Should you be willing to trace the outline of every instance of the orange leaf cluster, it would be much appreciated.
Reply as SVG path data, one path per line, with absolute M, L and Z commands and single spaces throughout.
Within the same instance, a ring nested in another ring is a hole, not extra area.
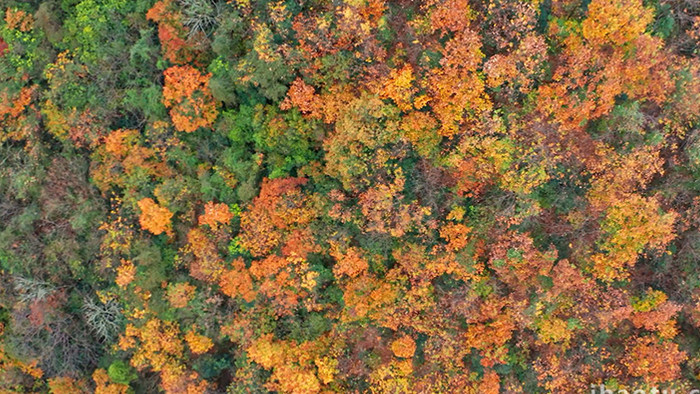
M 315 93 L 314 87 L 307 84 L 300 78 L 296 78 L 292 83 L 287 93 L 287 97 L 280 103 L 280 108 L 284 110 L 288 110 L 294 107 L 298 108 L 303 114 L 309 115 L 312 117 L 319 117 L 319 108 L 320 104 L 318 96 Z
M 177 323 L 164 321 L 155 318 L 149 320 L 141 327 L 136 328 L 133 324 L 128 324 L 118 343 L 119 349 L 125 351 L 130 350 L 134 351 L 130 364 L 139 370 L 150 368 L 154 371 L 160 373 L 161 381 L 161 388 L 167 393 L 184 393 L 193 394 L 206 392 L 208 385 L 206 381 L 200 380 L 197 372 L 188 372 L 183 363 L 185 345 L 180 337 L 180 330 Z M 194 346 L 193 351 L 201 351 L 208 346 L 208 338 L 202 339 L 194 333 L 192 338 Z
M 334 374 L 336 361 L 332 359 L 320 359 L 320 355 L 327 347 L 327 338 L 319 338 L 316 342 L 310 341 L 299 344 L 292 342 L 275 340 L 271 334 L 264 334 L 256 339 L 246 350 L 248 356 L 251 360 L 264 368 L 272 371 L 270 382 L 266 385 L 268 389 L 285 393 L 303 394 L 308 393 L 317 393 L 321 391 L 320 377 L 325 377 L 325 380 L 331 379 Z
M 252 279 L 241 258 L 234 260 L 232 269 L 224 271 L 219 280 L 219 285 L 223 293 L 232 298 L 240 296 L 247 302 L 255 300 L 256 294 L 253 288 L 253 284 Z
M 211 339 L 203 335 L 198 335 L 193 327 L 185 336 L 185 339 L 192 353 L 197 354 L 202 354 L 207 352 L 213 347 L 213 343 Z
M 217 229 L 221 225 L 228 225 L 234 216 L 227 204 L 209 202 L 205 204 L 205 212 L 199 216 L 199 225 L 207 225 L 213 229 Z
M 6 25 L 8 29 L 17 29 L 23 32 L 29 32 L 33 27 L 34 19 L 31 14 L 26 13 L 25 11 L 11 8 L 7 8 L 5 14 L 5 19 Z
M 158 24 L 158 36 L 162 49 L 164 57 L 174 64 L 185 64 L 197 59 L 202 52 L 194 40 L 188 40 L 189 29 L 183 23 L 183 16 L 178 10 L 177 3 L 173 0 L 161 0 L 154 3 L 153 7 L 146 13 L 146 18 Z
M 134 280 L 136 272 L 136 268 L 132 261 L 128 260 L 122 260 L 120 265 L 117 269 L 117 276 L 115 282 L 120 288 L 124 289 Z
M 642 0 L 615 1 L 611 0 L 592 0 L 588 7 L 588 17 L 582 22 L 582 34 L 592 45 L 601 45 L 610 44 L 621 46 L 629 42 L 644 33 L 648 24 L 653 20 L 653 11 L 643 6 Z
M 97 394 L 125 394 L 129 393 L 131 388 L 127 385 L 112 382 L 107 373 L 104 369 L 96 369 L 93 373 L 92 377 L 96 387 L 94 393 Z
M 381 93 L 382 97 L 391 99 L 396 103 L 397 107 L 403 111 L 410 111 L 414 106 L 414 102 L 413 97 L 418 90 L 414 85 L 415 78 L 413 73 L 413 69 L 410 65 L 406 65 L 400 69 L 392 69 L 388 78 L 384 83 Z M 420 109 L 425 103 L 418 100 L 415 104 L 416 109 Z
M 335 247 L 332 251 L 332 256 L 336 259 L 336 263 L 332 270 L 337 278 L 341 278 L 344 274 L 351 278 L 357 277 L 367 271 L 369 266 L 366 260 L 362 255 L 360 249 L 351 247 L 342 253 Z
M 178 338 L 180 331 L 176 323 L 163 321 L 156 319 L 150 319 L 143 327 L 137 328 L 129 323 L 119 341 L 119 349 L 126 350 L 134 349 L 135 351 L 130 363 L 137 369 L 142 369 L 149 366 L 156 372 L 160 371 L 168 364 L 174 362 L 182 356 L 183 352 L 183 344 Z
M 171 219 L 174 214 L 166 208 L 159 205 L 151 198 L 144 198 L 138 202 L 138 206 L 141 212 L 139 219 L 142 229 L 149 231 L 154 234 L 157 235 L 164 233 L 171 235 Z
M 83 380 L 77 380 L 70 377 L 62 376 L 48 379 L 47 385 L 51 394 L 71 394 L 86 393 L 90 392 L 86 388 L 86 382 Z M 102 376 L 98 376 L 99 383 L 96 379 L 97 386 L 106 386 L 101 380 Z M 106 390 L 103 388 L 101 392 L 105 394 Z M 96 393 L 101 391 L 95 390 Z M 105 370 L 97 370 L 103 372 Z M 95 376 L 94 372 L 93 376 Z
M 280 244 L 287 229 L 307 224 L 311 220 L 313 213 L 306 198 L 300 191 L 298 187 L 306 183 L 306 179 L 300 178 L 279 178 L 274 180 L 264 179 L 261 187 L 260 194 L 254 200 L 249 210 L 241 215 L 241 245 L 255 257 L 260 257 L 269 253 Z
M 653 336 L 636 338 L 628 347 L 624 363 L 631 375 L 642 378 L 648 385 L 652 386 L 662 383 L 672 381 L 680 377 L 680 364 L 687 359 L 687 354 L 679 349 L 676 343 L 665 341 L 660 343 Z
M 416 348 L 416 344 L 414 340 L 409 335 L 405 335 L 393 341 L 391 345 L 391 349 L 396 357 L 405 358 L 410 358 L 414 355 Z
M 4 128 L 0 134 L 0 142 L 4 141 L 8 139 L 17 141 L 25 139 L 29 136 L 32 129 L 27 122 L 28 116 L 24 114 L 26 108 L 32 108 L 31 103 L 37 89 L 36 86 L 27 87 L 25 86 L 16 94 L 11 93 L 6 90 L 0 91 L 0 124 Z
M 165 106 L 170 108 L 170 116 L 177 131 L 192 132 L 201 127 L 210 127 L 213 123 L 217 116 L 217 108 L 208 85 L 210 74 L 204 75 L 191 66 L 173 66 L 164 71 L 165 81 L 163 89 L 163 102 Z
M 149 177 L 158 178 L 172 174 L 164 161 L 160 160 L 154 150 L 144 145 L 140 132 L 132 129 L 119 129 L 111 132 L 102 139 L 102 143 L 94 150 L 93 157 L 98 164 L 91 168 L 91 174 L 95 183 L 102 192 L 107 192 L 112 186 L 126 187 L 134 177 L 142 177 L 144 173 Z
M 167 298 L 171 306 L 175 308 L 185 308 L 189 302 L 195 295 L 196 287 L 188 283 L 185 282 L 181 283 L 173 284 L 168 287 Z
M 194 256 L 194 260 L 189 267 L 191 276 L 196 279 L 209 282 L 216 282 L 220 276 L 224 271 L 223 261 L 219 253 L 215 244 L 207 233 L 200 228 L 193 228 L 187 234 L 188 243 L 187 248 Z

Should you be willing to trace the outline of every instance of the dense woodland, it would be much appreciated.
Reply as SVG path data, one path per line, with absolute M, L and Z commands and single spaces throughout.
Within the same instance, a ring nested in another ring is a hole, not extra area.
M 612 390 L 700 388 L 700 1 L 689 0 L 0 0 L 0 392 L 79 393 L 360 393 L 579 393 L 601 384 Z

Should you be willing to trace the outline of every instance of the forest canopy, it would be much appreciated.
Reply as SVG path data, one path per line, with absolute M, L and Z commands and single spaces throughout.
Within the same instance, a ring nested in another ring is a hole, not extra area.
M 700 389 L 700 1 L 689 0 L 0 0 L 0 392 L 69 394 L 78 393 L 581 393 L 600 387 L 617 392 Z

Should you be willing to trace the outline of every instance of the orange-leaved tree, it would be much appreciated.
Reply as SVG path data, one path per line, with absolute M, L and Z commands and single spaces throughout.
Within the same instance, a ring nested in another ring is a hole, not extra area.
M 164 233 L 172 236 L 172 231 L 171 218 L 173 217 L 173 213 L 165 207 L 159 205 L 152 198 L 144 198 L 138 202 L 138 206 L 141 212 L 139 219 L 142 229 L 147 230 L 156 235 Z
M 209 85 L 210 74 L 202 74 L 196 68 L 189 66 L 173 66 L 164 71 L 165 81 L 163 89 L 163 102 L 165 106 L 170 108 L 170 114 L 173 124 L 178 131 L 192 132 L 201 127 L 208 127 L 212 125 L 217 116 L 217 109 Z

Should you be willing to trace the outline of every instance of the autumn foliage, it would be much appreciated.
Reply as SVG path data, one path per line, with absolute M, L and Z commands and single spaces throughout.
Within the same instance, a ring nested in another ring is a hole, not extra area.
M 150 198 L 144 198 L 138 202 L 138 207 L 141 211 L 139 219 L 142 229 L 146 230 L 156 235 L 171 232 L 171 218 L 173 217 L 173 213 L 166 208 L 159 205 Z
M 208 85 L 209 75 L 203 75 L 196 69 L 190 66 L 174 66 L 164 71 L 165 82 L 163 89 L 163 104 L 170 109 L 170 115 L 174 126 L 178 131 L 192 132 L 201 127 L 210 127 L 217 117 L 217 110 Z
M 319 0 L 292 1 L 208 0 L 5 0 L 0 19 L 0 393 L 565 393 L 688 392 L 700 386 L 700 117 L 700 2 L 691 0 Z

